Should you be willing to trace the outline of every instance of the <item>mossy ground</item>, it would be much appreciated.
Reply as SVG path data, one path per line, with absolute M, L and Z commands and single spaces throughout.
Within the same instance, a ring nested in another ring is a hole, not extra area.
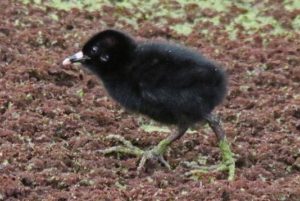
M 162 0 L 137 1 L 23 1 L 0 1 L 0 200 L 181 200 L 247 200 L 298 201 L 300 197 L 299 191 L 300 143 L 299 135 L 300 127 L 299 89 L 300 71 L 299 1 L 284 0 L 268 1 L 169 1 Z M 130 33 L 139 40 L 170 40 L 177 43 L 181 43 L 195 49 L 224 67 L 229 75 L 229 90 L 225 102 L 215 110 L 222 119 L 226 134 L 236 158 L 236 176 L 234 181 L 228 183 L 226 173 L 215 173 L 204 175 L 198 181 L 184 175 L 191 169 L 184 166 L 185 161 L 202 165 L 217 164 L 221 159 L 218 145 L 212 131 L 206 126 L 194 129 L 180 140 L 172 145 L 166 157 L 174 171 L 168 171 L 163 167 L 157 166 L 139 176 L 136 173 L 137 158 L 120 155 L 103 156 L 95 151 L 117 144 L 104 139 L 111 134 L 121 135 L 143 150 L 155 145 L 169 134 L 167 129 L 161 130 L 159 126 L 142 117 L 127 112 L 110 99 L 99 81 L 92 75 L 82 70 L 80 66 L 64 67 L 60 64 L 66 56 L 77 51 L 91 35 L 108 27 L 121 29 Z

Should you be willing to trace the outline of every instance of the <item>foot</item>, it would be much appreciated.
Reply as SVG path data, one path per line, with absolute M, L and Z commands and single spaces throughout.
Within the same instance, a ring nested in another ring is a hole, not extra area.
M 222 161 L 220 164 L 207 167 L 193 164 L 192 165 L 186 163 L 184 164 L 190 167 L 197 168 L 194 170 L 192 170 L 185 175 L 189 176 L 198 175 L 202 175 L 211 172 L 224 171 L 228 171 L 228 180 L 230 180 L 230 181 L 234 179 L 235 171 L 235 165 L 234 154 L 231 152 L 230 147 L 228 142 L 225 137 L 224 139 L 220 141 L 219 146 L 221 151 L 222 157 Z
M 169 140 L 163 140 L 156 146 L 152 149 L 147 151 L 145 151 L 133 145 L 132 144 L 131 142 L 127 140 L 123 137 L 118 135 L 110 135 L 106 138 L 109 139 L 113 139 L 123 144 L 123 145 L 116 146 L 102 150 L 98 150 L 98 152 L 105 154 L 115 153 L 128 154 L 136 156 L 141 158 L 140 162 L 137 169 L 138 173 L 139 174 L 145 165 L 148 159 L 149 160 L 155 160 L 159 161 L 159 162 L 170 170 L 171 168 L 167 161 L 164 159 L 163 155 L 166 151 L 167 148 L 169 144 Z
M 145 165 L 148 159 L 149 160 L 154 160 L 158 161 L 163 165 L 169 170 L 171 170 L 171 167 L 168 162 L 164 159 L 163 154 L 165 153 L 169 143 L 168 142 L 167 140 L 162 140 L 159 144 L 150 150 L 148 151 L 144 151 L 143 155 L 141 159 L 137 169 L 138 171 L 138 173 L 140 173 L 142 169 Z

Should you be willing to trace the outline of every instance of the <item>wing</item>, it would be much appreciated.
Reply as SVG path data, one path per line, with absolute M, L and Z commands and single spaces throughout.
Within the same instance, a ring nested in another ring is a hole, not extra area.
M 204 91 L 206 87 L 201 81 L 201 77 L 197 77 L 197 74 L 189 74 L 185 73 L 174 77 L 169 77 L 173 75 L 168 75 L 167 74 L 168 78 L 153 78 L 151 82 L 144 80 L 139 83 L 141 95 L 144 101 L 149 102 L 155 105 L 160 106 L 167 108 L 171 110 L 184 111 L 189 111 L 203 105 L 203 101 L 205 97 Z
M 191 68 L 185 67 L 187 68 L 177 69 L 177 71 L 161 70 L 155 69 L 158 71 L 155 73 L 148 73 L 152 76 L 146 78 L 141 77 L 139 81 L 139 85 L 141 96 L 143 101 L 148 103 L 156 107 L 162 107 L 168 110 L 178 114 L 183 114 L 187 116 L 195 116 L 209 113 L 213 109 L 214 105 L 212 100 L 216 93 L 216 88 L 213 82 L 212 74 L 209 69 L 203 68 Z

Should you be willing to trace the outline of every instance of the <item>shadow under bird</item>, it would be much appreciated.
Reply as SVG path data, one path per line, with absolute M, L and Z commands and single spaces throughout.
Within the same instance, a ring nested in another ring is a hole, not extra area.
M 63 61 L 63 65 L 68 65 L 72 63 L 79 62 L 85 67 L 98 76 L 102 81 L 110 96 L 124 107 L 134 112 L 143 114 L 161 123 L 169 125 L 175 125 L 177 130 L 150 150 L 146 151 L 132 145 L 129 141 L 118 135 L 111 135 L 110 138 L 114 138 L 123 144 L 100 151 L 105 154 L 116 152 L 135 155 L 141 158 L 137 169 L 139 173 L 145 165 L 147 160 L 152 159 L 156 159 L 169 169 L 172 169 L 163 156 L 170 144 L 184 135 L 188 128 L 199 122 L 207 122 L 214 132 L 218 140 L 222 156 L 222 160 L 220 164 L 209 167 L 204 167 L 200 166 L 191 171 L 190 174 L 195 174 L 210 171 L 228 171 L 228 179 L 233 181 L 235 172 L 235 162 L 228 142 L 219 120 L 212 112 L 215 107 L 222 102 L 226 94 L 227 83 L 226 75 L 222 69 L 193 50 L 175 44 L 152 42 L 137 42 L 130 36 L 120 31 L 108 29 L 95 35 L 86 42 L 81 51 L 67 58 Z

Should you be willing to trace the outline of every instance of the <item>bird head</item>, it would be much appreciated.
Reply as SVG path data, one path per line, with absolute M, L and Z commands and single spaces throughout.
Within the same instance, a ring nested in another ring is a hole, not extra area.
M 129 36 L 120 31 L 114 30 L 109 29 L 101 32 L 95 35 L 86 42 L 83 47 L 81 51 L 78 52 L 73 55 L 68 57 L 63 61 L 63 65 L 68 65 L 73 63 L 80 62 L 89 69 L 97 73 L 98 72 L 119 68 L 124 65 L 131 60 L 131 56 L 134 51 L 136 44 L 134 40 Z

